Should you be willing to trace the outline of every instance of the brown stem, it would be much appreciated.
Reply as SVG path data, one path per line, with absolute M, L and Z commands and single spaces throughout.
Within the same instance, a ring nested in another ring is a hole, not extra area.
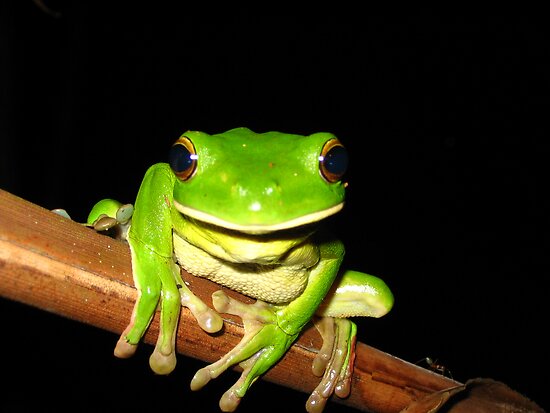
M 0 296 L 24 303 L 119 334 L 123 331 L 130 317 L 136 295 L 132 279 L 129 250 L 126 244 L 109 238 L 4 191 L 0 190 Z M 352 391 L 350 396 L 342 402 L 361 410 L 384 413 L 399 412 L 411 403 L 437 391 L 460 385 L 454 381 L 394 357 L 362 343 L 358 343 Z M 225 317 L 224 334 L 208 335 L 197 326 L 189 311 L 184 308 L 178 332 L 177 352 L 208 362 L 215 361 L 237 344 L 242 336 L 243 330 L 239 319 Z M 288 352 L 282 361 L 264 376 L 267 380 L 304 392 L 311 392 L 320 380 L 311 373 L 312 359 L 322 343 L 314 328 L 309 328 Z M 203 279 L 184 274 L 192 290 L 210 304 L 210 294 L 221 287 Z M 155 318 L 145 337 L 145 342 L 154 343 L 158 332 L 158 317 Z M 226 290 L 227 294 L 236 295 Z

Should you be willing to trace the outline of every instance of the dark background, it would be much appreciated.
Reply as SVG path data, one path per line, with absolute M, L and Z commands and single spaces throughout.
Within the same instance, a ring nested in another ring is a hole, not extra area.
M 66 208 L 76 221 L 83 221 L 94 202 L 108 196 L 132 203 L 147 166 L 166 159 L 167 148 L 183 132 L 191 128 L 213 133 L 244 125 L 258 132 L 273 130 L 305 134 L 328 130 L 338 135 L 352 153 L 347 207 L 331 224 L 347 246 L 347 266 L 384 277 L 394 292 L 397 304 L 383 320 L 360 320 L 360 340 L 413 363 L 428 356 L 445 365 L 459 381 L 486 376 L 502 381 L 548 408 L 548 397 L 543 386 L 548 375 L 547 300 L 548 203 L 546 169 L 550 148 L 548 140 L 549 58 L 547 21 L 518 16 L 463 17 L 422 14 L 406 16 L 373 15 L 351 9 L 339 15 L 320 12 L 309 18 L 280 14 L 197 15 L 180 8 L 138 3 L 47 1 L 62 17 L 54 18 L 29 1 L 9 0 L 0 4 L 0 187 L 46 208 Z M 177 370 L 168 377 L 153 376 L 146 362 L 151 349 L 144 345 L 133 360 L 117 360 L 111 355 L 117 336 L 15 303 L 0 299 L 2 377 L 0 411 L 18 411 L 33 407 L 43 410 L 74 407 L 81 411 L 168 408 L 178 412 L 199 404 L 206 411 L 217 411 L 217 400 L 237 377 L 229 372 L 198 393 L 188 391 L 189 379 L 204 363 L 180 357 Z M 259 381 L 238 409 L 251 412 L 262 406 L 300 411 L 307 396 Z M 349 411 L 333 404 L 330 411 Z

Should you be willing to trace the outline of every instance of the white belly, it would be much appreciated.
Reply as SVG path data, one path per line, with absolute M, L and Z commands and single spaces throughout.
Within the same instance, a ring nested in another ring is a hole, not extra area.
M 293 265 L 281 264 L 270 264 L 266 265 L 253 263 L 243 263 L 231 262 L 217 258 L 205 251 L 191 244 L 174 232 L 174 253 L 179 264 L 187 271 L 196 276 L 203 277 L 253 298 L 272 303 L 279 304 L 290 302 L 300 295 L 307 285 L 309 270 L 303 263 Z

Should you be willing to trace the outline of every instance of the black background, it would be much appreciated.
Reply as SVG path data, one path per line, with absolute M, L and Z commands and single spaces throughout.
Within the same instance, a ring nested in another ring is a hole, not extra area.
M 460 382 L 475 377 L 490 377 L 504 382 L 547 408 L 549 399 L 543 388 L 548 372 L 547 306 L 548 194 L 545 171 L 550 149 L 548 141 L 549 57 L 547 23 L 528 16 L 459 17 L 422 14 L 396 17 L 349 10 L 339 15 L 319 10 L 314 17 L 240 12 L 231 15 L 193 14 L 181 8 L 150 3 L 48 2 L 62 17 L 53 18 L 29 1 L 9 0 L 0 4 L 0 187 L 47 208 L 65 208 L 80 222 L 94 202 L 108 196 L 132 203 L 147 166 L 165 159 L 170 144 L 186 129 L 215 133 L 243 125 L 259 132 L 271 130 L 305 134 L 328 130 L 338 135 L 352 154 L 346 210 L 329 223 L 347 245 L 346 266 L 384 277 L 394 292 L 396 305 L 383 320 L 360 320 L 360 340 L 413 363 L 427 356 L 439 359 Z M 188 391 L 189 379 L 204 363 L 180 357 L 176 371 L 168 377 L 153 376 L 146 361 L 151 348 L 144 345 L 133 360 L 117 360 L 111 355 L 117 336 L 15 303 L 0 299 L 2 377 L 0 411 L 16 411 L 39 406 L 43 410 L 74 406 L 80 411 L 163 408 L 181 411 L 193 406 L 216 412 L 218 399 L 237 377 L 229 372 L 198 393 Z M 238 410 L 253 411 L 262 406 L 300 411 L 307 396 L 258 381 Z M 332 404 L 330 411 L 349 411 Z

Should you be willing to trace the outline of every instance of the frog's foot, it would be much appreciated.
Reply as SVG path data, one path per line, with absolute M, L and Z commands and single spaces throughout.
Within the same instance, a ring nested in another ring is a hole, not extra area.
M 137 349 L 137 344 L 133 344 L 128 342 L 127 336 L 132 328 L 132 323 L 126 327 L 126 328 L 121 335 L 118 340 L 114 350 L 114 355 L 119 358 L 129 358 L 134 355 Z
M 177 290 L 163 285 L 158 339 L 149 360 L 150 367 L 157 374 L 166 375 L 173 371 L 177 363 L 175 347 L 176 330 L 179 317 L 180 307 L 180 298 Z M 136 351 L 141 338 L 147 329 L 154 314 L 156 306 L 161 294 L 159 290 L 154 290 L 149 287 L 148 294 L 144 294 L 140 291 L 139 297 L 135 305 L 131 321 L 125 329 L 118 340 L 114 350 L 114 356 L 121 358 L 130 358 Z
M 150 365 L 153 371 L 158 374 L 168 374 L 175 368 L 176 362 L 175 339 L 177 326 L 181 307 L 179 290 L 174 277 L 179 273 L 179 268 L 173 261 L 171 257 L 163 257 L 146 248 L 136 249 L 130 244 L 134 282 L 138 291 L 138 296 L 132 314 L 130 322 L 118 340 L 114 352 L 115 356 L 125 358 L 132 356 L 135 352 L 140 341 L 149 326 L 156 311 L 159 299 L 161 303 L 160 311 L 159 334 L 155 348 L 150 358 Z M 151 267 L 155 271 L 148 271 Z
M 278 326 L 276 312 L 279 307 L 259 301 L 252 304 L 245 304 L 231 298 L 221 291 L 216 291 L 212 296 L 214 308 L 219 312 L 240 316 L 243 321 L 245 333 L 239 344 L 218 361 L 197 371 L 191 382 L 191 390 L 199 390 L 212 379 L 217 377 L 230 367 L 238 363 L 244 369 L 238 381 L 221 397 L 219 405 L 222 411 L 230 412 L 235 410 L 248 389 L 255 380 L 278 361 L 295 340 L 298 334 L 291 335 L 286 333 Z
M 126 241 L 128 232 L 130 226 L 133 213 L 133 204 L 121 204 L 120 202 L 110 199 L 104 199 L 96 204 L 89 215 L 87 224 L 86 225 L 91 227 L 98 232 L 104 232 L 116 239 Z
M 306 404 L 306 410 L 311 413 L 317 413 L 322 411 L 327 401 L 333 393 L 342 398 L 347 397 L 351 389 L 351 381 L 355 356 L 356 326 L 354 323 L 347 319 L 327 317 L 323 317 L 314 321 L 315 325 L 319 331 L 323 339 L 323 345 L 314 360 L 312 368 L 313 372 L 316 376 L 323 376 L 321 381 L 309 398 Z
M 149 360 L 152 370 L 158 374 L 168 374 L 175 368 L 176 362 L 176 352 L 175 345 L 177 325 L 177 319 L 179 316 L 179 306 L 181 305 L 188 308 L 192 313 L 202 329 L 209 333 L 213 333 L 219 331 L 223 326 L 223 320 L 217 312 L 209 308 L 200 298 L 193 294 L 181 278 L 180 269 L 175 263 L 172 263 L 172 274 L 176 282 L 174 284 L 177 289 L 171 291 L 166 288 L 166 282 L 163 282 L 160 328 L 158 340 L 154 350 Z M 167 306 L 173 306 L 172 310 L 164 311 Z M 127 346 L 132 346 L 128 342 Z
M 72 219 L 68 213 L 65 209 L 55 208 L 57 209 L 52 209 L 51 212 L 56 213 L 56 214 L 61 216 L 70 220 L 72 220 Z
M 177 286 L 180 292 L 180 297 L 181 305 L 189 309 L 195 318 L 200 327 L 205 331 L 209 333 L 215 333 L 221 330 L 223 326 L 223 320 L 219 314 L 208 306 L 189 289 L 183 280 L 179 271 L 175 275 Z

